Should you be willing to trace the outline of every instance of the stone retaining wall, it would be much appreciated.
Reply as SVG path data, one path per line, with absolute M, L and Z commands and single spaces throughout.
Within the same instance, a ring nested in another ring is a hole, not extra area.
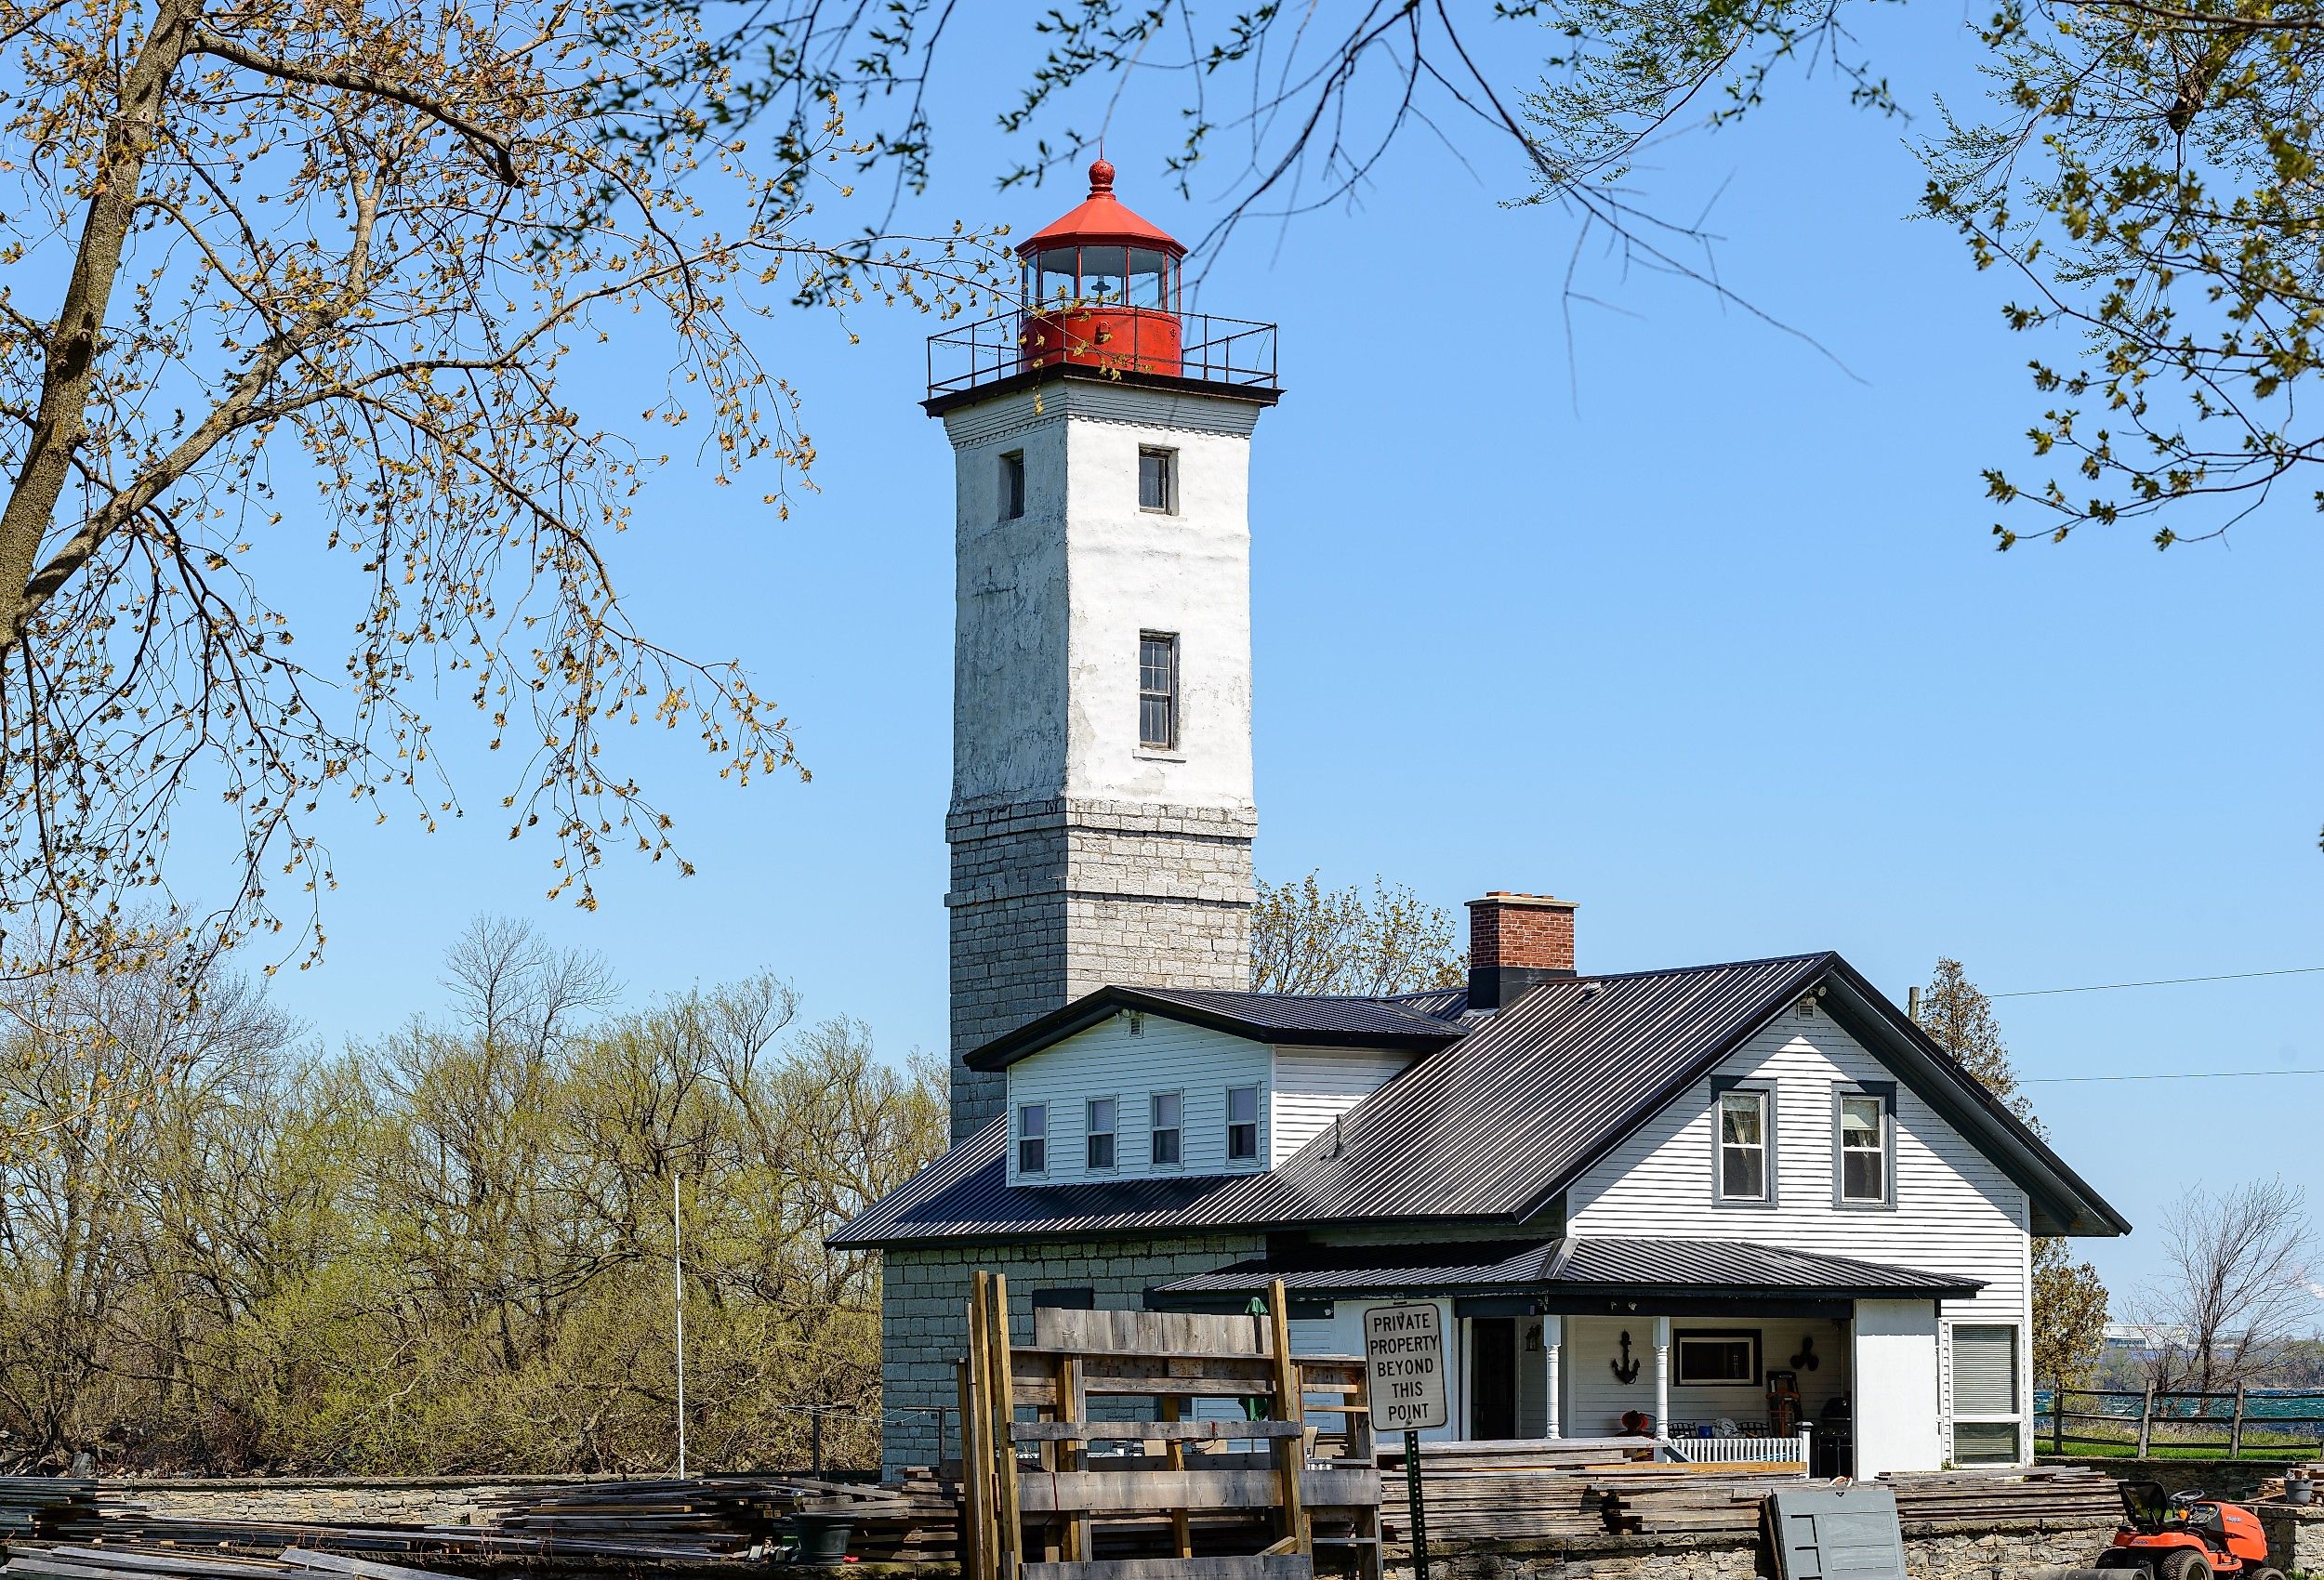
M 2298 1507 L 2278 1504 L 2259 1506 L 2258 1511 L 2268 1536 L 2270 1563 L 2291 1573 L 2324 1574 L 2324 1508 L 2314 1505 Z
M 1467 1543 L 1431 1547 L 1431 1580 L 1757 1580 L 1773 1573 L 1763 1544 L 1757 1539 L 1724 1536 L 1629 1536 L 1515 1543 Z M 2000 1580 L 2090 1564 L 2107 1543 L 2114 1528 L 2110 1521 L 2019 1521 L 1981 1531 L 1934 1530 L 1922 1525 L 1905 1528 L 1905 1556 L 1909 1580 Z M 1413 1580 L 1409 1557 L 1400 1548 L 1392 1550 L 1386 1566 L 1388 1580 Z
M 2244 1458 L 2233 1459 L 2148 1458 L 2044 1455 L 2039 1462 L 2044 1465 L 2068 1465 L 2100 1471 L 2119 1480 L 2149 1480 L 2160 1482 L 2168 1493 L 2193 1487 L 2230 1501 L 2249 1501 L 2256 1496 L 2260 1481 L 2282 1476 L 2289 1466 L 2284 1462 Z

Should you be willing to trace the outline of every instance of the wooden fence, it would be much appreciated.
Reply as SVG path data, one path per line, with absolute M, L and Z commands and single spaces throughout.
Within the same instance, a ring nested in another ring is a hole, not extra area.
M 1374 1467 L 1362 1363 L 1347 1357 L 1293 1358 L 1281 1284 L 1273 1287 L 1266 1314 L 1240 1317 L 1045 1309 L 1037 1312 L 1032 1347 L 1011 1342 L 1004 1276 L 976 1271 L 970 1306 L 970 1354 L 959 1363 L 964 1573 L 980 1580 L 1304 1580 L 1319 1547 L 1339 1549 L 1367 1580 L 1379 1580 L 1379 1475 Z M 1347 1456 L 1332 1461 L 1313 1458 L 1320 1433 L 1309 1415 L 1340 1417 L 1332 1438 Z
M 2254 1451 L 2278 1458 L 2324 1447 L 2324 1391 L 2266 1390 L 2256 1393 L 2242 1385 L 2231 1391 L 2051 1389 L 2047 1409 L 2036 1408 L 2036 1440 L 2052 1455 L 2065 1455 L 2076 1447 L 2133 1448 L 2141 1458 L 2159 1449 L 2221 1454 L 2231 1459 Z

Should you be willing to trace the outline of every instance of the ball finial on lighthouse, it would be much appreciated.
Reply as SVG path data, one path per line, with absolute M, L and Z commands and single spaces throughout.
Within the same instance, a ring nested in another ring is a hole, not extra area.
M 1089 167 L 1089 189 L 1091 197 L 1110 193 L 1113 190 L 1116 174 L 1115 167 L 1101 154 Z

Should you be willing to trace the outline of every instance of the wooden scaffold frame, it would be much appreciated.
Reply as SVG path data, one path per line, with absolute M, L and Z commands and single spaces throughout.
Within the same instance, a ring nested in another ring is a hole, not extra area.
M 1033 1346 L 1011 1342 L 1005 1276 L 978 1270 L 970 1300 L 969 1352 L 958 1364 L 964 1574 L 984 1580 L 1309 1580 L 1318 1548 L 1344 1557 L 1359 1580 L 1379 1580 L 1379 1491 L 1362 1363 L 1351 1357 L 1294 1357 L 1282 1284 L 1271 1285 L 1264 1312 L 1246 1316 L 1048 1309 L 1036 1311 Z M 1329 1442 L 1342 1455 L 1317 1458 L 1322 1434 L 1309 1416 L 1341 1418 Z

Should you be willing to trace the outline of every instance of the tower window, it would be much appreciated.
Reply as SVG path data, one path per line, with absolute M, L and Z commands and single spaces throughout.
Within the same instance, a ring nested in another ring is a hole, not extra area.
M 1020 1105 L 1018 1112 L 1018 1172 L 1024 1175 L 1038 1175 L 1046 1172 L 1047 1106 L 1044 1102 Z
M 1025 512 L 1025 476 L 1023 453 L 1020 451 L 1002 454 L 999 458 L 1000 470 L 999 486 L 1001 518 L 1005 520 L 1022 519 Z
M 1087 1104 L 1086 1164 L 1090 1170 L 1109 1170 L 1115 1167 L 1118 1105 L 1116 1098 L 1091 1099 Z
M 1255 1161 L 1259 1154 L 1258 1133 L 1259 1088 L 1255 1086 L 1240 1086 L 1227 1090 L 1227 1155 L 1230 1162 Z
M 1158 1092 L 1151 1096 L 1151 1161 L 1156 1166 L 1175 1166 L 1182 1162 L 1182 1095 L 1178 1092 Z
M 1140 639 L 1140 744 L 1144 749 L 1169 751 L 1177 748 L 1179 730 L 1178 637 L 1173 633 L 1142 632 Z
M 1167 449 L 1141 448 L 1139 454 L 1139 502 L 1141 509 L 1168 513 L 1175 508 L 1175 452 Z

